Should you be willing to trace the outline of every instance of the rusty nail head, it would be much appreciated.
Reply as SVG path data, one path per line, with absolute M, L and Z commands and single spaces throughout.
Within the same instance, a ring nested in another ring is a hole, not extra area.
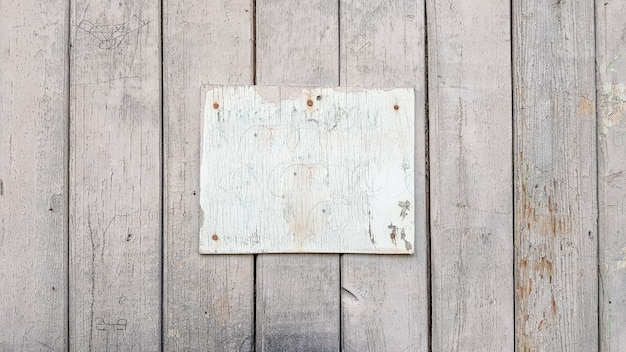
M 219 239 L 218 235 L 217 234 L 213 234 L 212 237 L 213 240 L 216 241 Z
M 214 102 L 213 104 L 213 108 L 216 109 L 220 108 L 219 107 L 219 103 L 218 102 Z
M 397 104 L 395 105 L 394 106 L 394 110 L 399 110 L 399 106 Z
M 307 104 L 309 107 L 313 106 L 313 102 L 310 98 L 307 102 Z

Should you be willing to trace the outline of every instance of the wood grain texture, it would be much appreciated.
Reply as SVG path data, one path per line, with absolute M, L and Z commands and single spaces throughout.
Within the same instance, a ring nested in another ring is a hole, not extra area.
M 415 253 L 409 257 L 356 255 L 343 255 L 341 264 L 342 276 L 342 351 L 428 351 L 428 291 L 427 262 L 425 170 L 426 166 L 425 125 L 425 5 L 423 1 L 409 2 L 345 0 L 340 2 L 341 70 L 341 86 L 409 86 L 415 88 L 415 196 L 412 202 L 415 213 Z
M 69 2 L 64 0 L 48 1 L 3 1 L 0 5 L 0 351 L 66 350 L 67 346 L 67 149 L 67 112 L 68 92 L 67 75 L 68 17 Z
M 71 53 L 70 162 L 70 345 L 72 350 L 81 351 L 103 350 L 132 351 L 156 351 L 160 349 L 161 313 L 161 160 L 160 141 L 161 134 L 160 101 L 160 8 L 158 2 L 148 1 L 107 2 L 71 1 Z
M 339 255 L 259 255 L 257 259 L 256 346 L 257 351 L 335 351 L 339 350 L 340 318 L 339 288 L 340 284 Z M 286 2 L 275 0 L 256 0 L 256 83 L 262 85 L 319 85 L 330 86 L 338 84 L 338 9 L 336 0 L 299 0 Z
M 510 9 L 508 1 L 492 0 L 477 2 L 447 2 L 428 0 L 427 4 L 429 80 L 430 172 L 432 302 L 432 349 L 438 351 L 512 351 L 514 344 L 512 208 L 512 131 L 510 33 Z
M 253 6 L 250 0 L 225 1 L 217 0 L 165 0 L 164 4 L 164 144 L 165 178 L 164 201 L 165 206 L 164 261 L 164 351 L 252 351 L 254 347 L 254 267 L 253 256 L 203 256 L 198 253 L 198 237 L 201 221 L 201 212 L 198 201 L 202 102 L 201 98 L 202 84 L 251 84 L 253 80 Z
M 626 123 L 624 119 L 626 115 L 626 25 L 622 17 L 626 11 L 626 1 L 596 1 L 596 29 L 597 101 L 598 168 L 599 212 L 599 282 L 600 350 L 604 352 L 615 352 L 623 350 L 626 345 Z
M 367 253 L 412 254 L 415 234 L 414 215 L 414 90 L 409 88 L 375 89 L 330 87 L 324 88 L 261 86 L 215 86 L 207 88 L 204 106 L 199 199 L 203 217 L 200 233 L 200 254 L 267 253 Z
M 513 1 L 514 121 L 515 199 L 516 344 L 518 351 L 595 351 L 598 346 L 597 296 L 596 143 L 594 44 L 594 13 L 593 2 L 585 1 Z

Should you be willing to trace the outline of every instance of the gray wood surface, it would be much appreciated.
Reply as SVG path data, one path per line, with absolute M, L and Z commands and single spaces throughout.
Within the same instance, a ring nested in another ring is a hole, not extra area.
M 407 86 L 415 88 L 415 189 L 416 193 L 411 205 L 415 212 L 415 237 L 414 254 L 408 257 L 360 255 L 343 255 L 341 264 L 342 336 L 342 351 L 428 351 L 428 289 L 427 264 L 425 170 L 426 166 L 425 127 L 425 5 L 423 1 L 403 2 L 345 0 L 340 2 L 341 86 Z
M 78 351 L 156 351 L 160 349 L 161 313 L 161 183 L 160 52 L 160 4 L 154 1 L 94 2 L 78 0 L 71 2 L 70 175 L 70 349 Z
M 253 80 L 253 5 L 251 0 L 223 1 L 184 0 L 165 0 L 164 5 L 164 119 L 165 177 L 164 202 L 165 210 L 164 243 L 164 351 L 251 351 L 254 347 L 254 267 L 253 256 L 201 256 L 198 251 L 198 237 L 201 221 L 201 211 L 198 201 L 202 102 L 201 98 L 202 84 L 251 84 Z
M 339 255 L 257 255 L 256 351 L 335 351 L 339 350 L 340 330 L 340 306 L 339 297 L 340 278 Z M 256 85 L 314 85 L 333 86 L 338 84 L 339 73 L 338 52 L 338 9 L 336 0 L 299 0 L 286 2 L 277 0 L 256 0 Z
M 515 202 L 516 332 L 517 351 L 593 351 L 598 349 L 597 293 L 596 148 L 594 34 L 594 7 L 592 1 L 513 1 L 514 122 Z
M 626 123 L 624 119 L 626 115 L 626 24 L 623 17 L 626 12 L 626 1 L 596 1 L 596 44 L 598 117 L 597 126 L 598 143 L 599 237 L 599 280 L 600 350 L 604 352 L 621 352 L 626 346 Z
M 626 342 L 626 157 L 626 47 L 625 2 L 617 0 L 487 0 L 479 1 L 291 0 L 182 0 L 109 2 L 81 0 L 0 0 L 0 351 L 359 351 L 622 351 Z M 249 85 L 415 87 L 416 222 L 415 254 L 408 256 L 342 255 L 199 255 L 198 235 L 203 216 L 199 204 L 202 93 L 210 85 Z M 430 189 L 421 190 L 428 178 Z
M 42 1 L 1 1 L 0 6 L 0 351 L 13 351 L 66 350 L 67 344 L 67 161 L 68 156 L 67 119 L 68 88 L 67 77 L 68 14 L 69 2 L 64 0 Z
M 473 2 L 448 2 L 427 0 L 430 151 L 430 184 L 432 303 L 432 348 L 436 351 L 512 351 L 514 343 L 513 292 L 512 189 L 512 165 L 510 25 L 510 9 L 508 0 L 492 0 Z

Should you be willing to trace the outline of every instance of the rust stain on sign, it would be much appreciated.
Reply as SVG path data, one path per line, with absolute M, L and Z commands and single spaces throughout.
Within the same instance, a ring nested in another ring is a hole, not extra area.
M 205 92 L 203 123 L 199 202 L 203 213 L 200 234 L 200 253 L 276 253 L 285 252 L 384 253 L 409 254 L 413 252 L 415 225 L 414 200 L 414 91 L 407 88 L 388 89 L 256 87 L 212 87 Z

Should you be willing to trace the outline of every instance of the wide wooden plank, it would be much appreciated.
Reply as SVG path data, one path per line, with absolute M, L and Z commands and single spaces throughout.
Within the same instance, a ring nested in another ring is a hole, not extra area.
M 510 33 L 510 11 L 509 0 L 489 0 L 477 2 L 448 2 L 427 0 L 430 151 L 430 184 L 432 303 L 432 349 L 438 351 L 513 351 L 514 341 L 512 207 L 512 127 Z
M 515 198 L 516 346 L 518 351 L 594 351 L 598 348 L 597 293 L 596 146 L 594 36 L 594 7 L 591 1 L 518 0 L 513 2 L 514 121 Z
M 413 177 L 415 194 L 410 206 L 414 211 L 415 230 L 414 254 L 408 257 L 356 255 L 343 255 L 341 265 L 342 335 L 343 351 L 428 351 L 428 296 L 426 218 L 426 190 L 425 171 L 426 165 L 425 126 L 425 7 L 424 1 L 404 2 L 353 0 L 344 0 L 340 2 L 341 85 L 352 86 L 407 86 L 415 88 L 415 173 Z
M 69 2 L 65 0 L 40 1 L 27 0 L 23 1 L 1 1 L 0 6 L 0 351 L 67 350 L 67 175 L 68 141 L 67 137 L 68 119 L 67 113 L 68 91 L 67 73 L 68 55 Z
M 155 1 L 95 2 L 78 0 L 71 2 L 72 29 L 71 33 L 70 170 L 70 348 L 77 351 L 105 350 L 128 351 L 156 351 L 160 349 L 161 313 L 161 193 L 160 42 L 160 5 Z
M 600 276 L 599 280 L 600 350 L 606 352 L 623 350 L 626 345 L 626 123 L 624 119 L 626 115 L 626 25 L 623 16 L 626 11 L 626 1 L 596 1 L 596 40 L 598 128 L 597 134 L 598 142 L 598 188 L 599 230 L 598 235 Z
M 339 350 L 340 318 L 339 287 L 340 283 L 339 255 L 258 255 L 257 265 L 256 351 L 335 351 Z M 256 0 L 256 83 L 264 85 L 317 85 L 332 86 L 338 84 L 338 9 L 336 0 L 298 0 L 286 2 L 277 0 Z
M 199 200 L 201 120 L 202 104 L 201 98 L 202 84 L 251 84 L 253 80 L 253 6 L 251 0 L 222 1 L 218 0 L 167 0 L 163 2 L 164 82 L 164 149 L 165 176 L 164 201 L 165 206 L 164 261 L 164 351 L 251 351 L 254 347 L 254 267 L 253 256 L 201 256 L 198 251 L 198 235 L 202 221 Z

